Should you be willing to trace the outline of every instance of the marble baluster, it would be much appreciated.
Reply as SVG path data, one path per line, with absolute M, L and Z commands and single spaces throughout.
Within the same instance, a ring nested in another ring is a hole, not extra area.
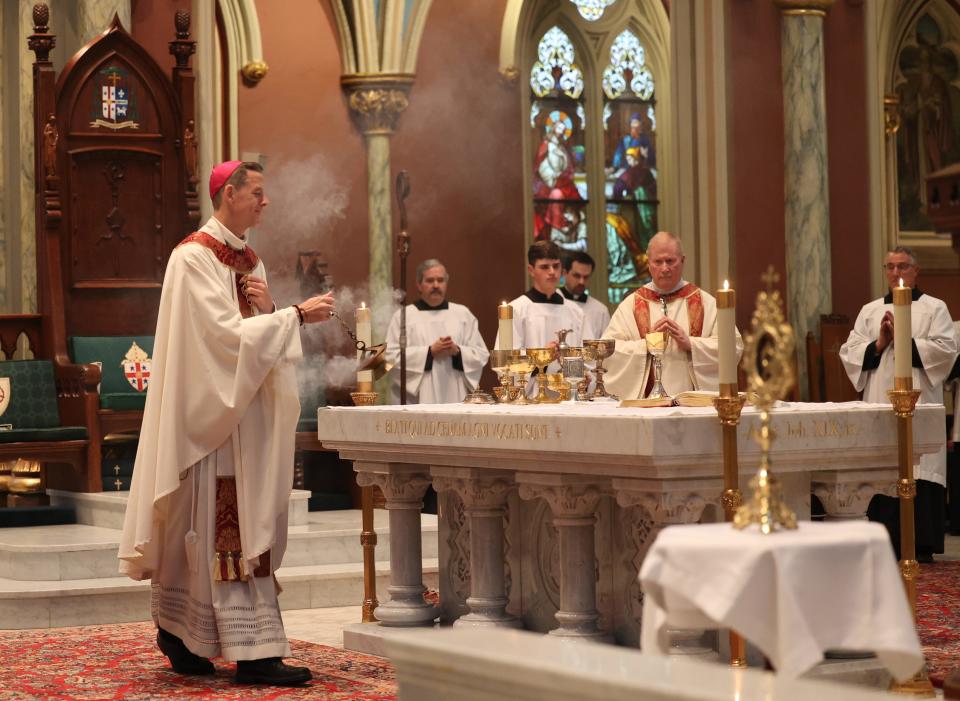
M 896 488 L 898 475 L 895 470 L 872 471 L 835 473 L 831 472 L 811 473 L 811 491 L 821 501 L 825 512 L 825 520 L 830 521 L 857 520 L 867 520 L 867 509 L 874 495 L 881 494 L 893 497 L 897 496 Z
M 555 617 L 560 625 L 549 634 L 576 640 L 603 640 L 610 637 L 597 626 L 600 616 L 597 607 L 597 575 L 595 541 L 596 510 L 601 496 L 601 486 L 593 480 L 584 480 L 576 476 L 534 473 L 517 475 L 520 498 L 528 500 L 542 497 L 550 507 L 559 537 L 560 571 L 560 605 Z
M 709 504 L 715 505 L 719 515 L 722 485 L 718 479 L 714 485 L 711 481 L 701 481 L 702 485 L 685 486 L 678 491 L 665 491 L 662 486 L 652 488 L 636 480 L 614 479 L 613 484 L 618 506 L 625 509 L 633 509 L 635 522 L 639 525 L 645 525 L 648 530 L 633 560 L 632 566 L 627 569 L 630 579 L 627 590 L 639 599 L 639 588 L 636 584 L 643 558 L 661 530 L 669 525 L 690 524 L 699 522 Z M 716 658 L 716 652 L 703 641 L 710 636 L 704 629 L 667 629 L 671 639 L 670 654 L 710 659 Z M 636 640 L 639 640 L 639 628 L 642 615 L 642 603 L 633 608 L 637 612 L 636 625 Z M 651 521 L 646 524 L 640 524 L 647 519 Z
M 781 54 L 784 104 L 785 220 L 788 315 L 799 339 L 804 339 L 809 330 L 819 337 L 819 315 L 832 313 L 832 293 L 826 113 L 824 69 L 823 21 L 832 0 L 776 0 L 781 9 Z M 806 347 L 798 342 L 798 385 L 802 399 L 807 399 Z
M 431 625 L 438 614 L 438 607 L 424 600 L 425 587 L 423 581 L 421 526 L 420 514 L 426 489 L 430 482 L 430 476 L 422 466 L 407 464 L 355 463 L 357 482 L 361 487 L 378 486 L 384 495 L 389 518 L 390 564 L 390 584 L 387 589 L 391 599 L 376 608 L 376 615 L 382 625 L 401 627 Z
M 512 481 L 504 475 L 482 470 L 434 467 L 432 471 L 434 487 L 438 492 L 456 491 L 463 502 L 470 528 L 470 593 L 466 601 L 469 613 L 454 621 L 454 626 L 495 627 L 521 627 L 520 620 L 506 612 L 508 598 L 505 586 L 504 518 L 509 494 L 514 488 Z

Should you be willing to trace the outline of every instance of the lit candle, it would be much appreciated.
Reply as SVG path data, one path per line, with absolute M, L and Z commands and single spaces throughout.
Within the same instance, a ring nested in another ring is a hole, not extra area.
M 498 338 L 498 348 L 501 350 L 513 350 L 513 307 L 504 300 L 498 308 L 499 331 Z
M 717 323 L 718 331 L 719 371 L 719 384 L 723 395 L 724 385 L 732 385 L 732 392 L 736 392 L 738 380 L 737 375 L 736 338 L 735 325 L 735 290 L 731 288 L 725 279 L 722 289 L 716 292 L 718 315 Z
M 912 345 L 911 316 L 912 292 L 910 288 L 904 286 L 901 277 L 898 287 L 894 288 L 892 292 L 894 309 L 894 344 L 895 378 L 912 378 Z
M 371 314 L 370 309 L 366 307 L 365 303 L 361 301 L 361 307 L 356 310 L 356 334 L 358 341 L 365 343 L 368 349 L 372 344 L 372 331 Z M 373 370 L 358 370 L 357 375 L 358 391 L 373 391 Z M 358 362 L 362 356 L 358 349 L 357 354 Z

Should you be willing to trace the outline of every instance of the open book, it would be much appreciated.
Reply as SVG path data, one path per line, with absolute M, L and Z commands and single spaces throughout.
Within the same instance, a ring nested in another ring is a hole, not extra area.
M 712 407 L 714 398 L 719 396 L 719 392 L 711 391 L 684 391 L 673 397 L 633 399 L 621 401 L 619 407 L 638 407 L 642 408 L 678 406 L 685 407 Z M 752 398 L 748 393 L 740 392 L 741 396 L 745 396 L 747 403 L 751 403 Z

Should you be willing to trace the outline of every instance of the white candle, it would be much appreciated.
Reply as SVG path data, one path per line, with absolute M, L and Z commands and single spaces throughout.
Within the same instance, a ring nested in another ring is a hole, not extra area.
M 501 350 L 513 350 L 513 308 L 504 300 L 498 308 L 498 316 L 499 324 L 498 328 L 499 334 L 498 348 Z
M 719 385 L 736 385 L 738 384 L 737 369 L 735 319 L 735 290 L 730 287 L 726 279 L 723 285 L 723 289 L 716 292 L 718 315 Z
M 911 316 L 912 294 L 911 289 L 904 286 L 902 278 L 898 287 L 894 288 L 892 292 L 894 309 L 894 344 L 895 378 L 912 378 L 912 343 Z
M 361 307 L 356 310 L 356 334 L 358 341 L 363 341 L 368 349 L 372 344 L 372 333 L 371 312 L 362 301 Z M 373 375 L 373 370 L 358 370 L 357 375 L 358 388 L 365 382 L 367 387 L 359 391 L 372 391 Z M 361 359 L 361 353 L 358 349 L 357 354 L 358 361 Z

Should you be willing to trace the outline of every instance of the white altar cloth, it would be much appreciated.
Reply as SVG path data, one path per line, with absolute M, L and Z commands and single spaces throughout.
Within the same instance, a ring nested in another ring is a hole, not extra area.
M 645 595 L 640 641 L 644 653 L 667 654 L 669 647 L 667 628 L 732 628 L 756 645 L 769 659 L 779 674 L 796 678 L 821 661 L 827 649 L 873 650 L 897 680 L 906 680 L 922 667 L 923 658 L 910 608 L 886 530 L 879 524 L 864 522 L 826 523 L 801 522 L 798 529 L 764 536 L 755 528 L 736 532 L 729 523 L 667 527 L 659 534 L 643 563 L 639 577 Z

